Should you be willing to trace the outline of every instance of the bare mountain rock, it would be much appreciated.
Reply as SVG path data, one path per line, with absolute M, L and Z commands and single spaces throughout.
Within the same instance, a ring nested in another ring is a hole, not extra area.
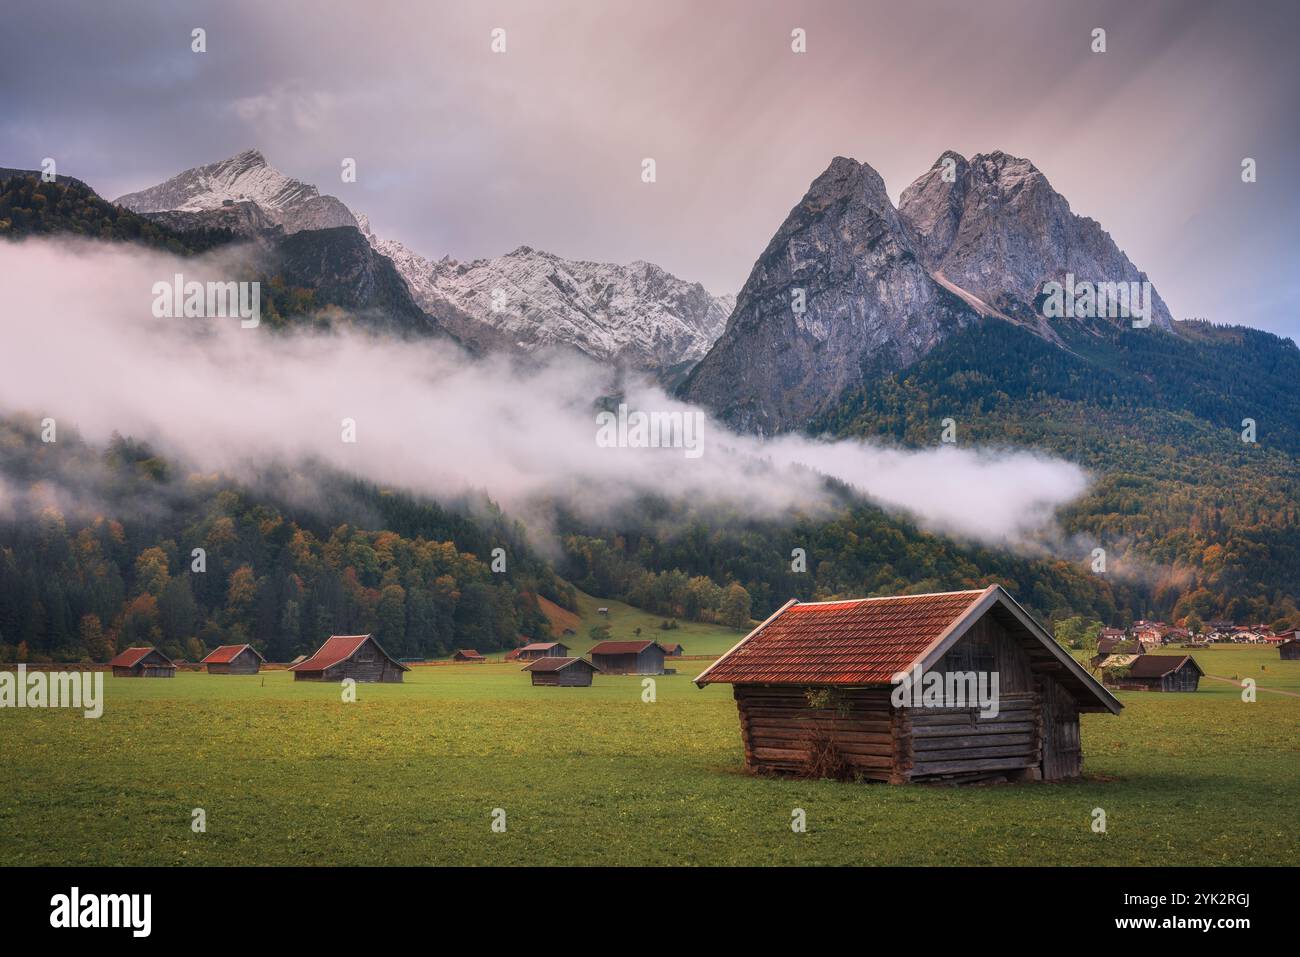
M 722 337 L 686 380 L 683 395 L 710 408 L 735 427 L 769 434 L 798 427 L 823 410 L 845 389 L 858 384 L 867 370 L 898 368 L 919 358 L 952 330 L 979 319 L 976 309 L 930 276 L 914 243 L 913 235 L 889 199 L 880 176 L 870 166 L 839 156 L 814 182 L 783 223 L 751 271 Z

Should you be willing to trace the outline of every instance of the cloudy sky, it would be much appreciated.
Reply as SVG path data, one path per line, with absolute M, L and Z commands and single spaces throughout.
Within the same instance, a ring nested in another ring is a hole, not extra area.
M 999 149 L 1032 159 L 1079 213 L 1096 218 L 1155 283 L 1176 317 L 1245 323 L 1297 337 L 1300 140 L 1294 100 L 1300 74 L 1293 48 L 1300 19 L 1295 3 L 1101 2 L 714 2 L 368 2 L 358 3 L 10 0 L 0 35 L 0 166 L 36 168 L 47 155 L 110 198 L 255 146 L 285 173 L 315 184 L 371 217 L 375 230 L 432 258 L 498 255 L 525 244 L 579 259 L 653 261 L 716 292 L 736 292 L 780 221 L 835 154 L 871 163 L 895 196 L 949 147 L 967 155 Z M 1242 157 L 1258 161 L 1258 183 L 1241 183 Z M 340 182 L 342 158 L 358 160 L 358 182 Z M 1107 53 L 1089 51 L 1095 27 L 1107 30 Z M 657 183 L 640 181 L 644 157 L 657 160 Z M 194 27 L 207 31 L 207 53 L 192 53 Z M 807 53 L 789 49 L 794 28 L 806 30 Z M 491 31 L 506 30 L 506 53 L 491 52 Z

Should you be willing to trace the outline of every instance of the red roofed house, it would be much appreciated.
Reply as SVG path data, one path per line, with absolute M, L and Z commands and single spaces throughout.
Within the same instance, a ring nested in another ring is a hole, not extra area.
M 206 665 L 208 674 L 235 674 L 248 675 L 258 673 L 265 659 L 249 644 L 220 646 L 201 660 L 200 664 Z
M 486 662 L 486 658 L 474 649 L 458 649 L 452 657 L 452 661 L 481 663 Z
M 544 657 L 563 657 L 567 655 L 569 649 L 560 642 L 532 642 L 518 649 L 514 660 L 532 660 Z
M 290 667 L 296 680 L 339 681 L 349 678 L 359 682 L 380 682 L 401 683 L 408 668 L 388 655 L 370 635 L 354 636 L 332 636 L 308 659 Z
M 124 650 L 110 661 L 112 673 L 115 677 L 157 677 L 170 678 L 175 676 L 176 667 L 173 662 L 153 647 L 135 647 Z
M 543 657 L 532 661 L 521 670 L 531 672 L 532 684 L 536 686 L 560 686 L 564 687 L 587 686 L 592 685 L 592 677 L 599 669 L 582 657 Z
M 612 640 L 598 643 L 589 652 L 592 662 L 602 673 L 621 674 L 656 675 L 664 673 L 665 649 L 653 640 L 616 641 Z
M 1055 780 L 1079 775 L 1081 769 L 1080 712 L 1119 712 L 1121 704 L 1004 591 L 995 585 L 983 590 L 826 602 L 786 604 L 696 678 L 696 684 L 730 683 L 738 706 L 746 765 L 750 770 L 865 778 L 900 783 L 918 780 L 976 780 L 993 777 Z M 988 691 L 997 675 L 996 715 L 959 693 L 964 681 L 984 675 Z M 920 698 L 914 678 L 919 675 L 922 689 L 938 684 L 937 695 Z

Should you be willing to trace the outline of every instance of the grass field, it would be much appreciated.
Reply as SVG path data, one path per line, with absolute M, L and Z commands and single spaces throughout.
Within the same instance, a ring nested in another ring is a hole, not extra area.
M 415 667 L 402 685 L 360 686 L 357 703 L 342 704 L 338 686 L 295 682 L 282 670 L 241 678 L 184 672 L 171 680 L 105 679 L 107 706 L 97 721 L 59 710 L 0 710 L 0 747 L 6 772 L 0 785 L 0 860 L 7 864 L 1254 864 L 1295 864 L 1300 857 L 1295 819 L 1300 799 L 1300 698 L 1264 693 L 1250 705 L 1230 683 L 1205 681 L 1197 694 L 1122 693 L 1123 714 L 1084 716 L 1085 778 L 1079 782 L 967 788 L 869 785 L 754 778 L 744 775 L 735 707 L 727 687 L 694 688 L 695 662 L 682 662 L 682 674 L 658 678 L 656 703 L 643 703 L 638 678 L 602 676 L 588 689 L 533 688 L 513 664 Z M 1300 662 L 1280 662 L 1271 649 L 1237 647 L 1196 652 L 1210 673 L 1255 675 L 1262 687 L 1300 688 Z M 808 832 L 797 835 L 788 827 L 794 807 L 807 810 Z M 1107 833 L 1093 833 L 1088 825 L 1095 807 L 1107 811 Z M 206 809 L 207 832 L 191 832 L 193 808 Z M 493 808 L 506 810 L 506 833 L 490 829 Z

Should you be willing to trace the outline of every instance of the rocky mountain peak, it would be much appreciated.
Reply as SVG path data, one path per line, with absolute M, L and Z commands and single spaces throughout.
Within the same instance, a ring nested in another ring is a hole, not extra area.
M 826 408 L 845 389 L 860 383 L 864 368 L 892 369 L 906 365 L 926 352 L 950 330 L 979 318 L 974 309 L 927 274 L 910 229 L 889 200 L 883 180 L 870 165 L 836 156 L 787 216 L 751 271 L 723 336 L 685 382 L 684 396 L 708 406 L 736 427 L 767 433 L 795 428 Z
M 976 155 L 967 161 L 954 151 L 945 151 L 930 169 L 902 192 L 898 209 L 910 227 L 927 269 L 938 278 L 981 300 L 1002 315 L 1042 326 L 1044 321 L 1034 304 L 1047 282 L 1065 283 L 1070 275 L 1079 283 L 1140 283 L 1147 280 L 1095 220 L 1075 215 L 1066 200 L 1031 161 L 999 151 Z M 1172 319 L 1162 298 L 1151 288 L 1152 327 L 1172 330 Z
M 115 203 L 138 213 L 148 214 L 171 212 L 204 214 L 242 203 L 254 203 L 271 223 L 290 233 L 306 229 L 319 229 L 356 225 L 355 219 L 345 205 L 335 197 L 320 194 L 316 187 L 286 176 L 269 164 L 259 149 L 249 149 L 221 161 L 187 170 L 154 187 L 119 197 Z

